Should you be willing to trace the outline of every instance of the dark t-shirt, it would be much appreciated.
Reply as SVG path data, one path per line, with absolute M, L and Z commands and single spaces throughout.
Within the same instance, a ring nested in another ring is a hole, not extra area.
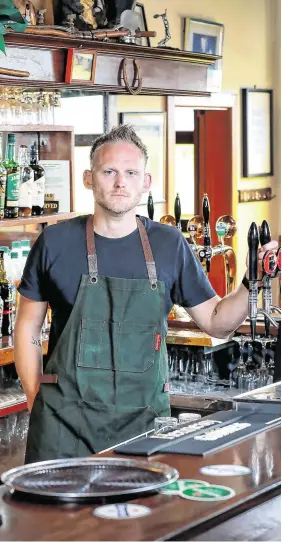
M 63 330 L 71 312 L 79 287 L 82 274 L 88 274 L 86 251 L 86 216 L 82 216 L 47 227 L 38 237 L 29 254 L 19 288 L 19 293 L 28 298 L 39 301 L 48 301 L 52 310 L 52 323 L 50 333 L 48 356 L 49 357 Z M 193 253 L 186 240 L 176 228 L 158 223 L 144 217 L 140 217 L 146 228 L 156 265 L 158 279 L 165 282 L 166 290 L 166 298 L 164 319 L 165 321 L 174 303 L 188 308 L 204 302 L 216 295 L 207 278 L 199 261 Z M 95 233 L 95 239 L 98 262 L 98 274 L 117 278 L 140 279 L 148 278 L 146 264 L 138 229 L 123 238 L 106 238 Z

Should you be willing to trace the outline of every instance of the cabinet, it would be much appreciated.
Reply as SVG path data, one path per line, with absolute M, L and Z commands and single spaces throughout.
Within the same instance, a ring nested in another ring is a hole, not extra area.
M 29 147 L 36 140 L 39 150 L 39 159 L 69 160 L 70 164 L 70 213 L 57 213 L 46 215 L 13 219 L 5 219 L 0 222 L 0 244 L 10 246 L 12 241 L 17 239 L 28 238 L 33 242 L 44 227 L 75 216 L 74 208 L 73 171 L 73 158 L 74 136 L 72 127 L 68 126 L 28 125 L 30 126 L 0 126 L 1 133 L 16 133 L 16 146 L 18 150 L 19 145 L 24 144 Z M 13 341 L 12 335 L 7 337 L 3 336 L 0 340 L 0 366 L 8 365 L 14 362 Z M 26 408 L 26 402 L 19 398 L 19 403 L 1 408 L 0 402 L 0 417 Z M 47 354 L 48 342 L 48 338 L 43 339 L 43 354 Z

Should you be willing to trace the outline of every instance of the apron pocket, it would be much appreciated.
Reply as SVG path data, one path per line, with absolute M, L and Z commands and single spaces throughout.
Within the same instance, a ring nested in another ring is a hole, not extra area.
M 134 324 L 126 322 L 120 324 L 119 335 L 119 343 L 118 354 L 115 360 L 115 367 L 117 371 L 136 373 L 144 372 L 154 364 L 157 351 L 155 350 L 156 340 L 156 333 L 157 329 L 155 326 Z
M 81 320 L 81 327 L 78 339 L 77 352 L 78 350 L 77 363 L 78 367 L 94 369 L 98 369 L 134 373 L 140 373 L 144 372 L 154 364 L 157 351 L 155 349 L 157 328 L 154 326 L 106 321 L 94 321 L 87 319 Z
M 81 324 L 80 333 L 78 339 L 78 348 L 77 365 L 80 367 L 96 369 L 105 369 L 110 370 L 112 369 L 111 358 L 111 344 L 108 338 L 110 334 L 108 330 L 108 326 L 112 327 L 115 325 L 104 321 L 94 321 L 87 319 L 82 319 Z M 115 334 L 113 328 L 111 335 Z

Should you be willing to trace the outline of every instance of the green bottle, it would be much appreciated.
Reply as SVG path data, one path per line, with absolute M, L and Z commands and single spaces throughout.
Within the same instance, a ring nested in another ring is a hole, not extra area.
M 0 132 L 0 219 L 1 221 L 4 217 L 5 196 L 6 190 L 7 172 L 3 162 L 2 148 L 3 142 L 2 138 L 2 134 Z
M 20 174 L 20 169 L 19 165 L 15 159 L 15 134 L 8 134 L 8 138 L 6 154 L 6 159 L 4 165 L 7 171 L 7 180 L 4 213 L 4 218 L 18 218 L 18 198 L 19 194 Z

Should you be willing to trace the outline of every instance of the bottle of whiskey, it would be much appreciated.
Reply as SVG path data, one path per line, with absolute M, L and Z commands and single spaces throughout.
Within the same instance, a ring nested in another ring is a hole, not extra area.
M 34 172 L 34 177 L 32 195 L 32 215 L 42 215 L 44 210 L 45 181 L 45 172 L 42 166 L 38 164 L 38 148 L 35 142 L 31 147 L 31 157 L 30 164 Z
M 3 335 L 8 335 L 12 334 L 13 330 L 13 312 L 12 291 L 11 284 L 9 280 L 7 279 L 4 264 L 4 251 L 0 249 L 0 296 L 3 302 L 3 309 L 2 332 Z
M 7 172 L 3 162 L 2 148 L 3 142 L 2 135 L 0 132 L 0 219 L 1 221 L 4 217 L 5 196 L 6 190 Z
M 26 145 L 20 145 L 19 156 L 20 175 L 19 198 L 19 217 L 27 216 L 31 216 L 32 208 L 32 197 L 34 177 L 34 171 L 29 164 L 28 155 L 28 149 Z
M 6 158 L 4 163 L 7 173 L 7 179 L 5 199 L 4 214 L 4 218 L 18 218 L 18 197 L 19 191 L 20 173 L 20 169 L 18 164 L 15 159 L 15 134 L 8 134 L 8 140 L 7 145 Z

